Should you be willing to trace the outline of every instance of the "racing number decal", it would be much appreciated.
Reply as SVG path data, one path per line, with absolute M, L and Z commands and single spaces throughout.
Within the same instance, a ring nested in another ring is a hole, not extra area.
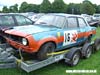
M 63 46 L 65 46 L 69 44 L 75 43 L 78 37 L 77 35 L 77 31 L 76 30 L 72 30 L 70 31 L 64 31 L 64 41 Z
M 70 33 L 66 33 L 64 34 L 65 36 L 65 40 L 63 41 L 68 42 L 70 41 Z

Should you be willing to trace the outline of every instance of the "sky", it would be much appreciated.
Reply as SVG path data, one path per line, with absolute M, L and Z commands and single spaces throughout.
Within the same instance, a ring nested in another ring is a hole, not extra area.
M 1 10 L 3 6 L 8 6 L 8 7 L 17 3 L 19 6 L 22 2 L 26 1 L 28 3 L 37 4 L 41 4 L 43 0 L 0 0 L 0 8 Z M 82 3 L 83 0 L 64 0 L 64 2 L 68 4 L 71 3 Z M 98 0 L 88 0 L 90 1 L 94 4 L 100 5 L 100 1 Z M 50 0 L 48 1 L 53 2 L 55 0 Z

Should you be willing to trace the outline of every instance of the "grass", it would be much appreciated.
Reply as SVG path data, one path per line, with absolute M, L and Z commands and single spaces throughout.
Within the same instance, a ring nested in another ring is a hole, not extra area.
M 65 64 L 63 60 L 59 62 L 49 65 L 43 68 L 39 69 L 35 71 L 33 71 L 29 73 L 27 73 L 19 68 L 7 69 L 0 69 L 0 75 L 84 75 L 86 74 L 75 74 L 77 73 L 72 74 L 68 74 L 64 71 L 69 70 L 97 70 L 97 74 L 96 72 L 95 75 L 99 75 L 100 73 L 99 69 L 100 71 L 100 51 L 98 52 L 97 52 L 93 54 L 92 55 L 89 59 L 81 59 L 78 65 L 73 67 L 70 67 Z M 100 32 L 100 28 L 97 28 L 97 32 L 96 37 L 100 37 L 100 34 L 99 36 Z M 91 75 L 88 73 L 87 73 L 86 75 Z M 95 74 L 90 74 L 93 75 Z

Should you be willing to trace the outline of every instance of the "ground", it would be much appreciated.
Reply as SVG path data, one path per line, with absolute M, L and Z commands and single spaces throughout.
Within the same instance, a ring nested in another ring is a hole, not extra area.
M 100 74 L 100 70 L 99 72 L 100 68 L 100 51 L 97 52 L 93 54 L 92 55 L 89 59 L 81 59 L 78 65 L 73 67 L 68 67 L 63 61 L 63 60 L 59 62 L 49 65 L 43 68 L 39 69 L 35 71 L 33 71 L 29 73 L 27 73 L 19 68 L 15 69 L 17 68 L 9 69 L 0 69 L 0 75 L 83 75 L 85 74 L 68 74 L 64 71 L 69 70 L 97 70 L 97 73 L 94 75 L 98 75 Z M 97 28 L 97 32 L 96 37 L 100 37 L 100 34 L 99 36 L 100 32 L 100 28 Z M 90 75 L 89 73 L 85 75 Z M 95 74 L 91 74 L 92 75 L 93 75 Z

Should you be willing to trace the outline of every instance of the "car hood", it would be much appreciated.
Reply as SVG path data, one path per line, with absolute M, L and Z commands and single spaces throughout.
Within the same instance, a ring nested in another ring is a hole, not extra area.
M 12 29 L 4 31 L 7 33 L 13 34 L 17 34 L 19 32 L 27 34 L 33 34 L 43 32 L 54 30 L 58 29 L 59 28 L 46 26 L 40 25 L 29 25 L 27 26 L 17 26 L 12 28 Z

